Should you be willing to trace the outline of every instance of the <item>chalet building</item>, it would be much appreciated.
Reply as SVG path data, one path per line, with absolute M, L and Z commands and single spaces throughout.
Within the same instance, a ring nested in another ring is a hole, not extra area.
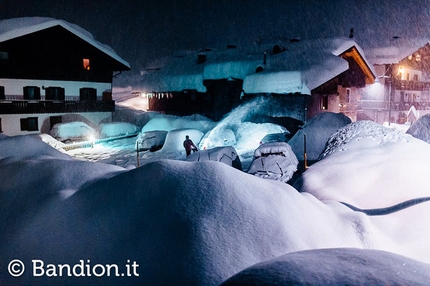
M 102 122 L 111 120 L 115 105 L 112 99 L 112 81 L 114 73 L 130 70 L 130 65 L 116 54 L 112 49 L 96 41 L 91 34 L 79 27 L 61 20 L 33 17 L 35 18 L 17 18 L 0 21 L 0 132 L 9 135 L 15 135 L 33 133 L 48 133 L 56 123 L 75 121 L 82 121 L 94 126 Z
M 254 98 L 264 96 L 266 100 L 259 107 L 252 110 L 254 117 L 289 118 L 302 123 L 320 112 L 343 112 L 354 120 L 356 119 L 356 109 L 351 103 L 355 101 L 362 88 L 375 81 L 375 72 L 372 65 L 367 62 L 361 49 L 354 40 L 343 39 L 327 39 L 308 41 L 292 41 L 283 45 L 262 45 L 250 50 L 243 50 L 233 47 L 223 50 L 204 50 L 197 54 L 190 53 L 177 56 L 165 65 L 145 77 L 142 87 L 153 96 L 149 100 L 151 110 L 163 111 L 170 114 L 187 115 L 197 113 L 203 114 L 214 120 L 218 120 L 237 106 Z
M 358 103 L 358 118 L 372 120 L 379 123 L 397 123 L 402 124 L 406 122 L 414 122 L 420 116 L 430 113 L 430 45 L 427 39 L 404 39 L 400 38 L 393 41 L 389 47 L 375 48 L 366 50 L 366 55 L 370 62 L 373 64 L 377 74 L 377 79 L 374 85 L 366 87 L 362 93 L 362 97 Z

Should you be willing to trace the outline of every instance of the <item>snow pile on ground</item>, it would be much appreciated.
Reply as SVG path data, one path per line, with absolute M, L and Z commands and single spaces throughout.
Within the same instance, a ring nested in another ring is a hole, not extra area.
M 308 160 L 316 161 L 325 147 L 327 141 L 332 134 L 340 128 L 352 122 L 348 117 L 340 113 L 324 112 L 326 113 L 321 113 L 310 119 L 291 139 L 288 143 L 299 160 L 304 160 L 304 135 L 306 135 L 306 151 Z
M 294 173 L 297 171 L 298 161 L 290 146 L 284 142 L 273 142 L 260 145 L 254 152 L 254 158 L 250 167 L 247 173 L 266 179 L 277 180 L 286 183 L 292 178 Z
M 0 181 L 0 215 L 5 218 L 0 225 L 0 284 L 35 284 L 35 278 L 31 274 L 31 259 L 40 259 L 46 263 L 75 265 L 81 260 L 91 265 L 118 264 L 122 273 L 126 264 L 138 263 L 138 277 L 87 276 L 83 277 L 37 277 L 37 284 L 54 285 L 65 284 L 120 285 L 217 285 L 247 267 L 296 251 L 325 248 L 365 248 L 389 251 L 425 262 L 430 262 L 430 213 L 429 202 L 424 202 L 384 215 L 367 215 L 359 211 L 354 211 L 340 202 L 346 202 L 361 208 L 377 208 L 389 206 L 413 198 L 429 196 L 430 183 L 427 179 L 430 159 L 430 145 L 415 138 L 380 144 L 381 140 L 363 138 L 359 142 L 368 141 L 374 143 L 348 147 L 354 140 L 344 146 L 345 151 L 332 153 L 310 167 L 303 175 L 301 192 L 286 184 L 273 180 L 264 180 L 219 162 L 210 161 L 186 162 L 182 144 L 186 134 L 194 139 L 190 130 L 169 131 L 172 135 L 170 147 L 156 152 L 143 152 L 154 156 L 147 160 L 141 160 L 141 167 L 129 170 L 116 166 L 75 160 L 51 147 L 35 136 L 4 137 L 0 141 Z M 20 259 L 26 264 L 27 270 L 21 278 L 8 276 L 7 265 L 12 259 Z M 176 160 L 162 160 L 169 152 Z M 350 272 L 360 276 L 361 267 Z M 315 253 L 313 260 L 317 261 L 319 253 Z
M 347 150 L 355 146 L 358 148 L 366 148 L 368 143 L 370 148 L 371 148 L 377 145 L 389 144 L 393 142 L 407 142 L 410 136 L 403 133 L 395 129 L 384 127 L 372 121 L 358 121 L 345 126 L 346 127 L 341 128 L 328 139 L 327 145 L 320 157 L 321 159 L 332 153 Z
M 101 180 L 98 172 L 97 179 L 84 185 L 73 185 L 74 181 L 82 181 L 82 174 L 91 173 L 86 167 L 80 170 L 79 165 L 101 170 L 99 165 L 86 162 L 70 161 L 77 166 L 67 166 L 71 173 L 62 175 L 60 180 L 69 179 L 65 189 L 73 187 L 74 193 L 66 198 L 47 196 L 47 190 L 63 189 L 57 186 L 49 187 L 50 181 L 58 179 L 50 173 L 39 171 L 46 175 L 40 178 L 34 175 L 28 184 L 33 186 L 31 194 L 15 195 L 20 188 L 2 188 L 1 213 L 15 219 L 7 221 L 7 230 L 2 227 L 2 241 L 0 252 L 3 281 L 10 282 L 7 278 L 13 278 L 14 283 L 30 284 L 35 281 L 29 270 L 20 278 L 7 276 L 5 268 L 9 261 L 18 257 L 27 265 L 31 265 L 31 260 L 36 258 L 51 264 L 75 264 L 82 260 L 91 264 L 117 264 L 123 267 L 127 261 L 137 261 L 139 277 L 38 277 L 38 284 L 86 284 L 99 285 L 108 283 L 126 285 L 217 285 L 234 274 L 247 267 L 292 251 L 324 247 L 363 247 L 363 241 L 357 236 L 355 226 L 363 218 L 342 205 L 326 205 L 307 194 L 300 194 L 290 186 L 279 182 L 257 178 L 222 163 L 210 161 L 192 162 L 161 160 L 123 173 L 118 167 L 110 166 L 111 170 L 121 171 L 113 177 L 111 172 Z M 11 170 L 0 171 L 3 177 L 9 175 Z M 57 162 L 49 171 L 56 172 Z M 39 185 L 39 180 L 46 180 L 43 184 Z
M 420 139 L 428 143 L 430 143 L 430 114 L 425 114 L 427 115 L 422 116 L 413 124 L 410 127 L 406 132 L 406 133 L 411 135 L 416 138 Z
M 25 158 L 36 156 L 41 156 L 57 158 L 67 160 L 74 160 L 70 156 L 53 148 L 48 146 L 39 136 L 34 135 L 21 136 L 0 136 L 0 159 L 4 161 L 9 163 L 16 160 L 17 161 L 22 160 Z
M 102 138 L 113 137 L 125 135 L 130 135 L 139 133 L 140 129 L 139 127 L 133 124 L 126 122 L 112 122 L 110 123 L 104 123 L 99 126 L 99 136 Z
M 73 141 L 81 141 L 88 140 L 91 138 L 95 138 L 96 134 L 97 134 L 95 129 L 87 125 L 86 123 L 77 121 L 78 122 L 59 123 L 54 125 L 51 130 L 50 135 L 59 141 L 64 141 L 68 140 Z
M 58 150 L 60 150 L 61 152 L 65 152 L 64 151 L 63 147 L 66 145 L 63 142 L 59 141 L 51 136 L 45 133 L 40 133 L 42 134 L 32 135 L 38 137 L 44 142 Z
M 237 169 L 242 170 L 242 165 L 239 157 L 235 149 L 229 145 L 225 147 L 217 147 L 210 149 L 200 150 L 189 155 L 186 159 L 186 161 L 194 162 L 205 161 L 216 161 L 224 163 Z
M 341 248 L 337 249 L 321 249 L 296 252 L 284 255 L 272 260 L 255 265 L 240 272 L 221 284 L 221 286 L 250 286 L 275 285 L 279 286 L 296 285 L 426 285 L 430 279 L 429 265 L 406 257 L 383 251 L 354 249 L 348 248 Z

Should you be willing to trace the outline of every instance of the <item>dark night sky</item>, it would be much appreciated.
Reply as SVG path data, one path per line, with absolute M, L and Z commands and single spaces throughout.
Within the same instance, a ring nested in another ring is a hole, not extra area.
M 401 1 L 397 0 L 386 1 L 358 0 L 299 0 L 295 1 L 285 0 L 175 0 L 106 0 L 102 1 L 80 0 L 0 0 L 0 19 L 30 16 L 41 16 L 62 19 L 78 25 L 92 33 L 95 39 L 112 47 L 121 57 L 130 62 L 133 69 L 144 68 L 155 59 L 179 50 L 209 47 L 214 48 L 222 48 L 229 44 L 246 45 L 262 41 L 285 39 L 297 37 L 302 39 L 341 36 L 348 37 L 350 28 L 354 28 L 355 39 L 364 47 L 379 42 L 388 43 L 393 36 L 415 36 L 428 37 L 430 29 L 430 0 Z

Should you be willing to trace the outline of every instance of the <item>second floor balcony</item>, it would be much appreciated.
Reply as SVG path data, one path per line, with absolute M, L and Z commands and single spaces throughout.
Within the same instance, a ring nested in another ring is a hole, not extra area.
M 111 100 L 66 100 L 62 101 L 44 100 L 0 100 L 0 114 L 26 114 L 49 113 L 70 113 L 93 112 L 113 112 L 115 109 L 115 101 Z

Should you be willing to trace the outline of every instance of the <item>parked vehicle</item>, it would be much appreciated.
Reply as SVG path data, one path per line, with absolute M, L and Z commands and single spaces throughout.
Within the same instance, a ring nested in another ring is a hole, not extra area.
M 255 150 L 253 160 L 247 173 L 266 179 L 277 180 L 286 183 L 292 178 L 294 173 L 297 171 L 298 161 L 290 146 L 284 142 L 273 142 L 267 143 L 261 145 Z
M 139 135 L 136 141 L 136 150 L 140 151 L 144 151 L 148 150 L 152 152 L 159 150 L 163 147 L 168 131 L 156 130 L 154 131 L 149 131 L 139 134 Z
M 260 144 L 261 145 L 266 143 L 277 142 L 287 142 L 291 139 L 293 135 L 290 132 L 286 131 L 287 132 L 277 133 L 272 133 L 268 134 L 261 139 Z

